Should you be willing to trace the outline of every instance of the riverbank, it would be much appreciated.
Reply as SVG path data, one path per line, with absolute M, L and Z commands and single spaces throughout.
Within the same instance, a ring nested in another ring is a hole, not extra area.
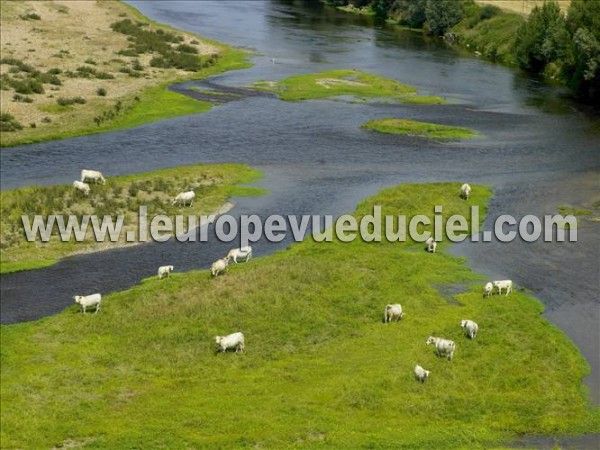
M 186 217 L 221 213 L 231 196 L 258 195 L 263 193 L 261 189 L 238 185 L 254 181 L 261 175 L 258 171 L 241 164 L 184 166 L 159 170 L 147 173 L 113 177 L 108 177 L 106 185 L 92 185 L 89 196 L 79 193 L 70 184 L 44 187 L 34 186 L 2 192 L 0 268 L 2 274 L 45 267 L 54 264 L 62 258 L 79 254 L 106 250 L 139 244 L 139 224 L 138 211 L 141 206 L 147 207 L 148 217 L 160 214 L 172 217 L 180 213 Z M 61 241 L 55 229 L 48 242 L 41 242 L 38 236 L 35 242 L 28 242 L 23 231 L 22 215 L 27 215 L 32 224 L 34 215 L 40 215 L 46 219 L 50 215 L 62 215 L 66 224 L 70 215 L 75 216 L 80 224 L 85 215 L 96 215 L 101 219 L 107 213 L 114 219 L 121 214 L 124 218 L 124 226 L 118 240 L 112 242 L 107 238 L 102 242 L 97 241 L 91 224 L 78 243 L 74 236 L 67 242 Z M 179 193 L 192 190 L 197 194 L 193 206 L 186 208 L 171 204 L 171 199 Z M 126 232 L 133 232 L 135 239 L 131 241 L 126 240 Z M 185 221 L 185 230 L 189 224 Z
M 64 1 L 42 2 L 16 2 L 2 1 L 2 58 L 0 68 L 2 79 L 1 104 L 2 116 L 2 137 L 0 145 L 5 147 L 122 129 L 162 119 L 208 111 L 212 105 L 166 90 L 167 86 L 180 81 L 203 78 L 225 71 L 249 67 L 245 52 L 151 21 L 132 7 L 121 2 L 74 2 Z
M 468 51 L 474 55 L 511 66 L 515 66 L 533 75 L 538 75 L 550 82 L 557 82 L 567 87 L 578 100 L 596 106 L 600 90 L 600 71 L 598 49 L 600 45 L 600 3 L 592 1 L 564 2 L 521 2 L 521 10 L 515 13 L 515 2 L 477 2 L 470 0 L 451 2 L 381 2 L 373 0 L 365 0 L 360 8 L 343 8 L 347 12 L 364 15 L 364 10 L 373 12 L 375 17 L 380 23 L 384 21 L 403 27 L 418 28 L 425 34 L 442 38 L 449 44 Z M 322 0 L 338 7 L 347 4 L 349 0 Z M 502 5 L 513 6 L 505 10 Z
M 273 255 L 234 266 L 222 277 L 211 279 L 207 271 L 195 271 L 160 281 L 153 276 L 132 289 L 106 296 L 100 314 L 82 316 L 74 306 L 60 314 L 32 323 L 2 326 L 1 392 L 2 442 L 7 447 L 58 447 L 67 443 L 90 447 L 119 448 L 144 445 L 156 447 L 325 446 L 339 449 L 360 446 L 427 448 L 484 447 L 503 445 L 522 434 L 564 435 L 600 431 L 599 409 L 589 407 L 581 380 L 589 370 L 575 346 L 557 329 L 541 317 L 542 305 L 519 288 L 509 296 L 481 298 L 482 277 L 470 271 L 461 259 L 447 255 L 445 239 L 434 254 L 426 253 L 420 243 L 313 242 L 309 240 Z M 476 184 L 469 202 L 458 198 L 459 182 L 396 186 L 360 203 L 355 213 L 358 218 L 371 212 L 373 204 L 383 205 L 383 214 L 414 216 L 443 204 L 445 218 L 457 213 L 469 218 L 468 207 L 476 204 L 484 211 L 491 191 Z M 247 338 L 245 354 L 214 354 L 214 336 L 241 330 Z M 453 362 L 438 358 L 424 340 L 432 333 L 456 340 L 457 350 Z M 397 324 L 382 324 L 382 312 L 387 303 L 402 303 L 406 316 Z M 464 317 L 477 321 L 481 327 L 476 340 L 467 340 L 459 324 Z M 432 372 L 425 384 L 416 383 L 411 370 L 418 363 Z

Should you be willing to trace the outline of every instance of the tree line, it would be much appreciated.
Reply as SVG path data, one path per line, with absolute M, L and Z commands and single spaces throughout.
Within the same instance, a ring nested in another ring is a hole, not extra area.
M 549 1 L 535 7 L 527 18 L 522 18 L 511 43 L 512 58 L 519 67 L 531 73 L 545 75 L 563 82 L 581 99 L 598 103 L 600 99 L 600 0 L 573 0 L 564 14 L 555 1 Z M 471 30 L 475 24 L 505 13 L 497 7 L 489 5 L 478 5 L 472 0 L 324 0 L 334 6 L 350 6 L 370 9 L 377 18 L 391 21 L 403 26 L 422 29 L 425 33 L 435 36 L 449 36 L 460 41 L 459 24 L 466 24 Z

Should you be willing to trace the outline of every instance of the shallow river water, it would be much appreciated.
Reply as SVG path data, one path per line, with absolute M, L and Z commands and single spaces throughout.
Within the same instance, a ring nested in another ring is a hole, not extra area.
M 233 45 L 247 47 L 259 52 L 251 69 L 223 74 L 212 81 L 225 86 L 244 86 L 260 79 L 274 80 L 291 75 L 337 68 L 353 68 L 377 73 L 416 86 L 423 93 L 447 97 L 452 104 L 437 106 L 376 105 L 329 101 L 289 103 L 262 96 L 250 97 L 217 106 L 210 112 L 141 126 L 133 129 L 3 150 L 0 154 L 2 190 L 32 184 L 70 183 L 83 166 L 97 168 L 109 176 L 201 162 L 242 162 L 265 171 L 261 183 L 270 193 L 264 197 L 237 199 L 233 214 L 339 214 L 352 211 L 359 201 L 387 186 L 406 182 L 461 181 L 491 185 L 494 190 L 487 225 L 498 215 L 554 214 L 563 203 L 589 208 L 600 199 L 600 117 L 570 101 L 562 89 L 543 84 L 505 67 L 493 65 L 407 31 L 370 26 L 367 19 L 327 10 L 317 3 L 308 7 L 300 2 L 268 1 L 129 1 L 152 19 Z M 600 315 L 599 311 L 600 223 L 587 219 L 580 220 L 577 243 L 464 243 L 453 247 L 452 252 L 466 257 L 474 271 L 496 278 L 511 278 L 546 304 L 546 317 L 566 332 L 580 348 L 593 370 L 586 380 L 593 402 L 600 403 Z M 174 263 L 178 272 L 206 267 L 230 245 L 211 242 L 205 244 L 166 242 L 73 257 L 46 269 L 1 276 L 1 322 L 8 323 L 31 320 L 57 312 L 71 304 L 74 293 L 121 290 L 155 274 L 156 266 Z M 380 135 L 359 130 L 363 121 L 390 116 L 403 117 L 474 128 L 486 138 L 454 143 L 437 143 L 415 138 Z M 288 246 L 290 241 L 274 244 L 261 241 L 255 245 L 256 257 Z M 182 88 L 203 83 L 188 82 Z

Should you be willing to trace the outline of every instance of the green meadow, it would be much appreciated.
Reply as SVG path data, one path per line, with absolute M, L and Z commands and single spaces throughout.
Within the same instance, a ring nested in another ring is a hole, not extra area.
M 44 267 L 54 264 L 61 258 L 79 253 L 111 248 L 121 245 L 132 245 L 125 242 L 125 232 L 129 230 L 137 232 L 139 227 L 137 215 L 140 206 L 146 206 L 149 216 L 161 214 L 172 217 L 177 214 L 196 215 L 212 213 L 222 207 L 231 196 L 261 195 L 263 191 L 259 188 L 237 185 L 257 180 L 260 175 L 258 171 L 242 164 L 205 164 L 164 169 L 146 173 L 109 177 L 105 185 L 90 184 L 90 195 L 86 196 L 73 188 L 71 184 L 48 186 L 31 186 L 1 192 L 0 273 L 7 273 Z M 113 243 L 100 243 L 95 240 L 90 227 L 82 242 L 77 242 L 73 239 L 62 243 L 56 229 L 48 242 L 27 242 L 21 217 L 26 214 L 32 222 L 34 214 L 46 218 L 52 214 L 65 216 L 65 223 L 70 215 L 76 216 L 80 222 L 84 215 L 96 215 L 102 220 L 103 215 L 125 216 L 125 226 L 120 241 Z M 183 207 L 179 205 L 171 205 L 171 201 L 177 194 L 192 189 L 197 195 L 192 207 Z M 73 178 L 78 178 L 80 173 L 75 173 Z
M 508 296 L 483 298 L 481 288 L 485 280 L 467 267 L 464 260 L 448 254 L 445 238 L 434 255 L 426 252 L 421 242 L 316 242 L 310 239 L 269 256 L 232 266 L 227 274 L 212 280 L 207 270 L 178 274 L 160 281 L 153 277 L 128 290 L 105 296 L 101 313 L 82 315 L 74 305 L 62 313 L 34 322 L 1 327 L 1 436 L 3 448 L 43 448 L 77 446 L 84 448 L 281 448 L 285 447 L 362 448 L 486 448 L 509 445 L 512 439 L 525 434 L 563 435 L 600 431 L 600 409 L 590 407 L 582 380 L 590 370 L 572 341 L 542 317 L 543 306 L 520 288 Z M 456 213 L 468 217 L 471 204 L 485 208 L 491 194 L 487 187 L 476 185 L 468 202 L 459 198 L 460 183 L 398 185 L 360 203 L 354 214 L 359 218 L 371 212 L 373 205 L 382 205 L 384 214 L 433 214 L 433 205 L 444 205 L 444 218 Z M 247 339 L 245 354 L 215 354 L 214 336 L 242 331 Z M 435 356 L 433 348 L 424 344 L 429 334 L 455 340 L 457 347 L 453 362 Z M 387 303 L 401 303 L 406 315 L 399 323 L 382 324 L 383 309 Z M 475 341 L 465 338 L 459 320 L 472 319 L 481 326 Z M 412 372 L 416 363 L 432 372 L 425 384 L 417 383 Z
M 354 70 L 328 70 L 320 73 L 297 75 L 276 82 L 262 81 L 255 83 L 254 87 L 276 93 L 282 100 L 293 101 L 339 97 L 351 97 L 363 101 L 370 99 L 389 100 L 402 103 L 419 104 L 441 104 L 446 102 L 443 98 L 430 96 L 418 96 L 416 88 L 401 83 L 397 81 L 376 75 Z
M 476 133 L 472 130 L 467 128 L 424 122 L 408 119 L 384 118 L 370 121 L 362 125 L 363 128 L 387 134 L 397 134 L 435 139 L 465 139 L 475 137 Z

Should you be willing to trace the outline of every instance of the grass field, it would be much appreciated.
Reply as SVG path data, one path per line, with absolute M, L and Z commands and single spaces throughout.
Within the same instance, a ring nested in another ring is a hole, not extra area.
M 285 447 L 364 448 L 491 448 L 508 445 L 512 438 L 525 433 L 558 434 L 600 431 L 599 408 L 590 408 L 581 380 L 590 370 L 576 348 L 564 334 L 541 317 L 542 305 L 520 289 L 508 296 L 482 299 L 482 278 L 469 270 L 461 259 L 446 254 L 443 241 L 435 254 L 426 253 L 420 243 L 313 242 L 309 240 L 272 255 L 230 268 L 229 273 L 213 280 L 205 270 L 176 275 L 166 280 L 148 279 L 130 290 L 105 296 L 101 313 L 82 315 L 74 308 L 33 323 L 2 326 L 1 371 L 1 440 L 5 448 L 42 448 L 74 446 L 85 448 L 281 448 Z M 445 218 L 457 212 L 467 217 L 470 204 L 485 208 L 491 191 L 476 185 L 468 202 L 458 198 L 460 182 L 401 186 L 387 189 L 357 206 L 357 218 L 370 212 L 373 204 L 383 205 L 383 214 L 432 214 L 434 205 L 443 205 Z M 242 331 L 246 337 L 245 354 L 214 354 L 213 336 Z M 438 358 L 424 342 L 429 334 L 452 338 L 458 345 L 453 362 Z M 406 316 L 397 324 L 381 323 L 386 303 L 402 303 Z M 459 320 L 468 318 L 479 322 L 480 332 L 473 342 L 463 336 Z M 417 362 L 432 372 L 425 384 L 416 382 L 411 371 Z
M 351 97 L 363 101 L 370 99 L 382 99 L 404 103 L 425 104 L 440 104 L 446 101 L 440 97 L 426 96 L 417 96 L 417 89 L 394 80 L 371 74 L 354 70 L 331 70 L 319 73 L 293 76 L 277 82 L 264 81 L 256 83 L 255 87 L 276 93 L 282 100 L 293 101 L 339 97 Z
M 7 273 L 38 268 L 54 264 L 58 259 L 74 254 L 132 244 L 125 242 L 125 231 L 131 230 L 137 233 L 138 227 L 137 213 L 140 206 L 146 206 L 149 216 L 163 214 L 172 217 L 177 214 L 192 215 L 208 214 L 220 209 L 230 196 L 258 195 L 262 193 L 261 189 L 236 184 L 257 180 L 260 172 L 240 164 L 184 166 L 159 170 L 147 173 L 110 177 L 105 185 L 90 185 L 91 193 L 88 197 L 76 191 L 71 185 L 34 186 L 1 192 L 1 228 L 0 273 Z M 21 216 L 28 215 L 32 221 L 35 214 L 47 217 L 51 214 L 64 215 L 66 223 L 69 215 L 76 215 L 80 221 L 85 213 L 101 217 L 106 214 L 116 218 L 117 214 L 125 216 L 125 227 L 119 242 L 96 242 L 90 229 L 81 243 L 73 239 L 68 242 L 61 242 L 56 232 L 48 243 L 26 241 Z M 193 207 L 182 208 L 178 205 L 172 206 L 169 201 L 179 193 L 193 189 L 196 195 Z
M 363 128 L 387 134 L 397 134 L 435 139 L 465 139 L 477 136 L 474 131 L 467 128 L 450 126 L 407 119 L 385 118 L 387 119 L 379 119 L 370 121 L 362 125 Z

